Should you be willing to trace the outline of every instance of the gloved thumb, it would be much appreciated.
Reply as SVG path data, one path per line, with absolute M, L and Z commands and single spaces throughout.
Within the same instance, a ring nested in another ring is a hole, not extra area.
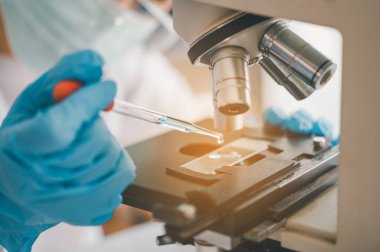
M 91 127 L 91 123 L 101 110 L 107 107 L 112 101 L 116 94 L 116 86 L 114 82 L 110 81 L 104 81 L 96 84 L 85 86 L 73 94 L 68 97 L 60 103 L 38 113 L 33 117 L 22 122 L 5 129 L 2 138 L 7 142 L 10 147 L 27 154 L 38 155 L 50 154 L 61 150 L 69 146 L 75 139 L 83 127 Z

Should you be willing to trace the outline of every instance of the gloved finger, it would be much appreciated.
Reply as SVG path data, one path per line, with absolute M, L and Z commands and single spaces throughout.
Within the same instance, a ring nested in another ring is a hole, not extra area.
M 23 194 L 25 198 L 30 198 L 34 200 L 45 201 L 51 201 L 55 199 L 59 193 L 61 196 L 67 195 L 69 197 L 74 197 L 73 192 L 86 194 L 86 191 L 80 191 L 82 190 L 103 182 L 108 179 L 115 179 L 111 176 L 116 173 L 120 173 L 123 174 L 126 170 L 129 175 L 134 177 L 135 167 L 134 163 L 124 149 L 119 149 L 111 155 L 104 155 L 100 160 L 96 160 L 94 164 L 90 164 L 84 168 L 86 174 L 79 179 L 75 173 L 73 178 L 59 181 L 59 177 L 57 176 L 57 181 L 51 181 L 51 183 L 45 180 L 34 185 L 30 185 L 28 189 Z M 43 193 L 39 193 L 39 191 L 44 190 L 43 186 L 49 189 Z M 127 182 L 129 178 L 125 178 Z M 46 174 L 47 177 L 50 174 Z
M 32 218 L 35 216 L 31 217 L 33 214 L 31 210 L 20 208 L 13 200 L 9 200 L 14 198 L 14 195 L 5 195 L 9 193 L 5 192 L 0 192 L 0 201 L 1 203 L 0 216 L 10 218 L 8 219 L 12 220 L 16 221 L 17 220 L 25 224 L 32 225 L 39 224 L 40 219 Z M 12 226 L 8 227 L 2 226 L 5 228 L 10 231 L 12 231 Z
M 133 163 L 127 156 L 125 152 L 121 152 L 120 158 L 118 158 L 115 167 L 113 167 L 107 175 L 89 184 L 78 186 L 74 185 L 74 186 L 69 185 L 63 190 L 50 190 L 44 195 L 40 194 L 30 202 L 26 206 L 26 207 L 30 206 L 39 211 L 45 213 L 50 213 L 52 218 L 56 218 L 69 223 L 77 225 L 93 225 L 92 220 L 96 217 L 104 215 L 115 208 L 119 202 L 115 202 L 115 196 L 119 195 L 133 180 L 135 177 L 135 169 Z M 75 209 L 75 214 L 71 211 L 67 211 L 68 206 Z
M 111 218 L 113 213 L 117 207 L 121 204 L 122 200 L 122 197 L 120 193 L 119 194 L 108 197 L 110 198 L 106 201 L 108 202 L 103 202 L 101 207 L 99 209 L 99 207 L 94 211 L 89 210 L 83 209 L 84 211 L 77 216 L 72 216 L 68 217 L 63 220 L 65 222 L 73 225 L 88 226 L 99 225 L 103 224 Z
M 86 133 L 81 134 L 81 139 L 77 140 L 78 145 L 72 146 L 62 153 L 39 159 L 39 166 L 34 168 L 36 175 L 39 179 L 40 184 L 49 186 L 52 184 L 57 187 L 66 188 L 67 184 L 74 185 L 81 185 L 93 182 L 107 174 L 114 165 L 120 154 L 123 149 L 110 133 L 106 130 L 104 125 L 99 118 L 93 127 L 86 129 Z
M 98 65 L 102 65 L 104 64 L 104 60 L 102 59 L 101 55 L 97 53 L 97 52 L 90 49 L 86 49 L 84 50 L 80 50 L 76 52 L 69 54 L 66 55 L 59 60 L 55 66 L 56 67 L 62 65 L 85 65 L 89 64 Z
M 95 52 L 91 50 L 83 50 L 63 57 L 58 63 L 36 81 L 26 89 L 23 93 L 27 93 L 26 97 L 27 96 L 33 95 L 37 100 L 49 98 L 51 102 L 52 90 L 59 81 L 70 79 L 74 79 L 79 81 L 85 85 L 89 83 L 93 83 L 99 81 L 102 75 L 102 68 L 104 63 L 100 55 Z M 45 92 L 50 92 L 46 96 Z
M 94 206 L 90 209 L 97 209 L 97 211 L 94 211 L 92 215 L 89 215 L 84 212 L 82 216 L 83 218 L 78 218 L 72 222 L 72 224 L 83 225 L 97 225 L 101 224 L 108 219 L 117 206 L 119 206 L 122 200 L 121 193 L 125 190 L 127 186 L 131 184 L 135 177 L 135 166 L 131 167 L 130 165 L 131 160 L 128 155 L 128 159 L 124 159 L 119 165 L 119 173 L 111 183 L 105 183 L 104 188 L 108 188 L 107 190 L 103 190 L 103 188 L 99 186 L 94 193 L 96 195 L 100 195 L 97 197 L 101 197 L 101 201 L 97 202 L 94 202 Z M 122 163 L 127 160 L 129 160 L 128 163 L 129 164 L 128 169 L 120 169 L 126 165 Z M 87 219 L 84 217 L 90 217 Z
M 13 148 L 16 152 L 38 156 L 49 154 L 63 150 L 73 143 L 76 137 L 87 123 L 91 123 L 102 109 L 108 106 L 114 98 L 116 93 L 116 84 L 110 81 L 105 81 L 100 83 L 84 87 L 73 94 L 60 103 L 46 110 L 40 112 L 34 117 L 5 129 L 2 135 L 3 139 L 9 144 L 9 148 Z
M 64 58 L 53 67 L 47 74 L 44 80 L 46 84 L 47 89 L 52 90 L 56 84 L 64 80 L 76 80 L 80 82 L 84 85 L 99 81 L 102 75 L 102 71 L 103 61 L 98 54 L 92 51 L 82 51 L 76 54 L 67 56 L 70 60 Z M 76 60 L 72 62 L 71 58 L 76 58 Z
M 85 85 L 89 83 L 98 82 L 102 75 L 102 71 L 103 61 L 99 55 L 92 51 L 86 50 L 71 54 L 65 57 L 60 61 L 50 70 L 23 91 L 14 103 L 8 116 L 4 119 L 2 127 L 7 127 L 19 122 L 35 114 L 41 109 L 51 105 L 54 101 L 52 96 L 55 85 L 63 80 L 70 79 L 74 79 L 79 81 Z
M 118 206 L 119 207 L 123 200 L 121 194 L 114 196 L 112 200 L 111 199 L 111 203 L 108 208 L 104 209 L 104 214 L 101 214 L 98 216 L 93 217 L 90 222 L 91 222 L 91 225 L 101 225 L 103 224 L 112 218 L 112 215 Z
M 290 131 L 294 133 L 301 134 L 310 134 L 312 133 L 313 125 L 313 119 L 310 114 L 303 110 L 299 110 L 291 115 L 286 121 L 285 124 L 285 128 Z
M 87 123 L 81 130 L 80 134 L 78 134 L 75 140 L 75 144 L 70 145 L 55 154 L 38 157 L 33 157 L 35 161 L 36 161 L 45 167 L 51 167 L 54 169 L 60 169 L 64 170 L 77 169 L 88 164 L 92 163 L 96 156 L 99 156 L 101 152 L 107 151 L 111 151 L 111 149 L 107 149 L 112 142 L 113 137 L 107 128 L 101 117 L 96 117 L 91 123 Z
M 264 113 L 264 118 L 267 123 L 273 126 L 275 126 L 282 125 L 286 120 L 286 114 L 281 108 L 277 107 L 270 107 L 272 108 L 268 108 Z
M 103 61 L 98 54 L 90 50 L 86 50 L 66 56 L 61 60 L 49 71 L 42 77 L 44 78 L 34 84 L 33 104 L 36 109 L 43 108 L 49 105 L 53 104 L 53 89 L 58 83 L 64 80 L 76 80 L 85 85 L 94 83 L 99 81 L 102 75 L 102 71 Z
M 333 136 L 333 125 L 328 120 L 321 118 L 320 118 L 313 123 L 313 128 L 312 132 L 314 135 L 327 137 L 328 138 L 332 138 Z

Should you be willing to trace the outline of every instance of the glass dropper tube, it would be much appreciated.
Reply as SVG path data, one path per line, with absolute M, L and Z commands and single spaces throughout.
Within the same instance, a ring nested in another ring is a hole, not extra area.
M 143 107 L 120 100 L 115 100 L 114 105 L 112 111 L 125 116 L 134 118 L 166 127 L 179 131 L 187 133 L 191 133 L 200 134 L 215 138 L 218 144 L 222 144 L 224 140 L 223 138 L 223 134 L 206 129 L 197 125 L 193 123 L 182 120 L 172 117 L 166 115 Z

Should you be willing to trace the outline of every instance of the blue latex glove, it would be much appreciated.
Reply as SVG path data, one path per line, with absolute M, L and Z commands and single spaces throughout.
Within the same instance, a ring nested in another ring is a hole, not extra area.
M 82 51 L 65 57 L 54 67 L 26 89 L 15 102 L 0 129 L 0 243 L 10 251 L 30 251 L 32 244 L 41 232 L 61 222 L 77 225 L 100 225 L 111 217 L 113 211 L 121 202 L 121 192 L 135 179 L 135 167 L 128 155 L 110 133 L 99 116 L 99 112 L 110 104 L 116 94 L 116 85 L 110 81 L 101 81 L 103 62 L 99 55 L 91 51 Z M 84 84 L 84 87 L 58 104 L 54 104 L 52 97 L 53 88 L 58 82 L 69 79 L 77 80 Z
M 314 121 L 311 115 L 304 110 L 300 110 L 287 117 L 286 113 L 281 109 L 277 107 L 273 107 L 268 109 L 264 112 L 264 118 L 266 122 L 270 125 L 275 126 L 280 126 L 294 133 L 307 135 L 311 134 L 319 136 L 323 136 L 332 139 L 333 137 L 333 125 L 328 121 L 322 118 L 318 119 Z M 334 145 L 338 144 L 338 139 L 332 141 Z

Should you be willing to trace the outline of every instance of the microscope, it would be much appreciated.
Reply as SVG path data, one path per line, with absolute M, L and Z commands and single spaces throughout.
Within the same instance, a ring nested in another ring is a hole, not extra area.
M 309 96 L 316 90 L 324 86 L 334 74 L 336 67 L 334 63 L 290 30 L 284 20 L 244 12 L 234 11 L 228 9 L 206 5 L 200 6 L 196 3 L 184 1 L 174 1 L 173 5 L 174 11 L 174 27 L 178 33 L 189 45 L 188 57 L 193 65 L 207 65 L 211 71 L 213 79 L 213 104 L 215 113 L 214 120 L 214 128 L 227 131 L 241 129 L 243 125 L 243 114 L 249 110 L 251 104 L 250 91 L 250 82 L 248 67 L 258 63 L 279 85 L 284 87 L 295 99 L 302 100 Z M 196 13 L 197 20 L 191 22 L 191 28 L 189 28 L 189 20 L 183 14 L 185 10 Z
M 173 0 L 174 29 L 189 46 L 188 56 L 192 64 L 209 67 L 212 76 L 214 119 L 201 122 L 202 127 L 219 129 L 224 133 L 226 142 L 223 146 L 216 145 L 204 136 L 189 136 L 175 132 L 170 132 L 127 148 L 137 167 L 137 179 L 123 194 L 123 203 L 152 212 L 155 218 L 164 222 L 166 233 L 156 239 L 162 246 L 174 243 L 191 244 L 201 251 L 375 251 L 380 245 L 377 236 L 380 232 L 380 224 L 376 215 L 380 210 L 380 198 L 378 194 L 380 171 L 375 162 L 375 145 L 380 139 L 377 131 L 380 126 L 376 110 L 380 105 L 380 90 L 375 79 L 379 34 L 375 32 L 379 19 L 377 12 L 380 6 L 375 0 L 362 3 L 358 1 L 246 0 Z M 341 145 L 333 146 L 328 138 L 311 136 L 300 136 L 285 132 L 280 128 L 267 125 L 262 129 L 244 128 L 243 115 L 251 107 L 249 67 L 258 65 L 297 100 L 305 99 L 327 84 L 337 69 L 336 64 L 288 28 L 287 20 L 298 20 L 333 27 L 342 32 L 344 43 Z

